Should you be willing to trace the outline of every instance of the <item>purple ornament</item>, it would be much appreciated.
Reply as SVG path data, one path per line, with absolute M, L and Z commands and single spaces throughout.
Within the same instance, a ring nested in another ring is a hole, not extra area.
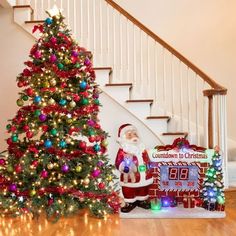
M 50 62 L 54 63 L 55 62 L 57 61 L 57 58 L 55 54 L 52 54 L 50 57 Z
M 14 192 L 16 192 L 17 188 L 17 185 L 16 184 L 13 184 L 9 185 L 9 191 Z
M 87 57 L 84 62 L 84 65 L 89 66 L 91 63 L 89 59 Z
M 42 122 L 46 121 L 47 117 L 45 114 L 40 114 L 39 116 L 39 120 Z
M 37 50 L 34 55 L 36 59 L 42 58 L 41 57 L 42 55 L 40 51 L 38 50 Z
M 69 170 L 69 166 L 66 164 L 61 167 L 62 172 L 67 173 Z
M 98 161 L 97 166 L 101 167 L 102 166 L 105 164 L 101 161 Z
M 77 57 L 79 56 L 77 55 L 79 55 L 77 51 L 72 51 L 71 54 L 72 56 Z
M 48 172 L 45 170 L 44 169 L 41 173 L 41 177 L 43 178 L 47 178 L 48 176 Z
M 87 124 L 90 126 L 94 126 L 95 124 L 95 122 L 91 119 L 87 121 Z
M 0 166 L 4 166 L 6 163 L 7 162 L 3 159 L 0 159 Z
M 98 177 L 101 173 L 102 172 L 98 169 L 97 169 L 93 171 L 92 174 L 93 177 Z
M 93 94 L 93 98 L 96 99 L 100 98 L 99 97 L 99 94 Z
M 49 40 L 54 44 L 57 42 L 57 38 L 53 37 Z

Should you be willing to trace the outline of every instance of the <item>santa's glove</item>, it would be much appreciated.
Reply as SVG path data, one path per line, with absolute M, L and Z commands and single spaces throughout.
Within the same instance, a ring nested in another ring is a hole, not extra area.
M 130 172 L 130 168 L 128 166 L 124 166 L 123 171 L 125 173 L 129 173 Z

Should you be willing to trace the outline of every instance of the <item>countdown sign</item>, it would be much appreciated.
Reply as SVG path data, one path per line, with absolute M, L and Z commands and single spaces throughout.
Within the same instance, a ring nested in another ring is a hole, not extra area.
M 197 165 L 193 165 L 189 166 L 189 165 L 184 166 L 170 165 L 161 165 L 159 166 L 160 170 L 160 190 L 170 191 L 168 190 L 174 191 L 181 190 L 190 191 L 197 190 L 199 187 L 199 181 L 198 183 L 199 177 L 199 168 Z

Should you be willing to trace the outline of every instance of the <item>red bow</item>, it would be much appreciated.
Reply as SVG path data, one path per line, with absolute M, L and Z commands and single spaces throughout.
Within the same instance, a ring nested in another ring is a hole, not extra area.
M 38 25 L 34 25 L 34 27 L 32 31 L 32 33 L 34 33 L 38 30 L 41 32 L 43 32 L 43 25 L 39 24 Z

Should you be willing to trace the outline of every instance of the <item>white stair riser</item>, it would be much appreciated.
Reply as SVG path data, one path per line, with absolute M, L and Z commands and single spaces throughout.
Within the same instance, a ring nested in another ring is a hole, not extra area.
M 149 126 L 150 129 L 151 127 L 152 131 L 158 134 L 159 134 L 167 132 L 167 128 L 168 124 L 167 123 L 167 119 L 157 119 L 149 120 L 149 119 L 144 122 Z
M 142 120 L 143 120 L 147 119 L 145 118 L 150 115 L 150 103 L 148 102 L 134 102 L 128 103 L 127 101 L 124 105 L 126 108 Z
M 25 21 L 30 20 L 31 16 L 31 9 L 29 8 L 15 8 L 14 11 L 14 22 L 15 22 L 25 29 L 26 31 L 27 29 L 25 22 Z M 32 32 L 32 29 L 31 30 Z
M 123 104 L 124 102 L 124 101 L 128 100 L 130 95 L 129 90 L 130 87 L 126 86 L 106 86 L 102 88 L 103 90 L 115 99 L 120 103 Z
M 106 86 L 104 85 L 108 83 L 109 83 L 110 78 L 109 73 L 110 73 L 110 69 L 105 69 L 103 70 L 95 70 L 96 76 L 96 80 L 97 84 L 98 84 L 102 87 Z

